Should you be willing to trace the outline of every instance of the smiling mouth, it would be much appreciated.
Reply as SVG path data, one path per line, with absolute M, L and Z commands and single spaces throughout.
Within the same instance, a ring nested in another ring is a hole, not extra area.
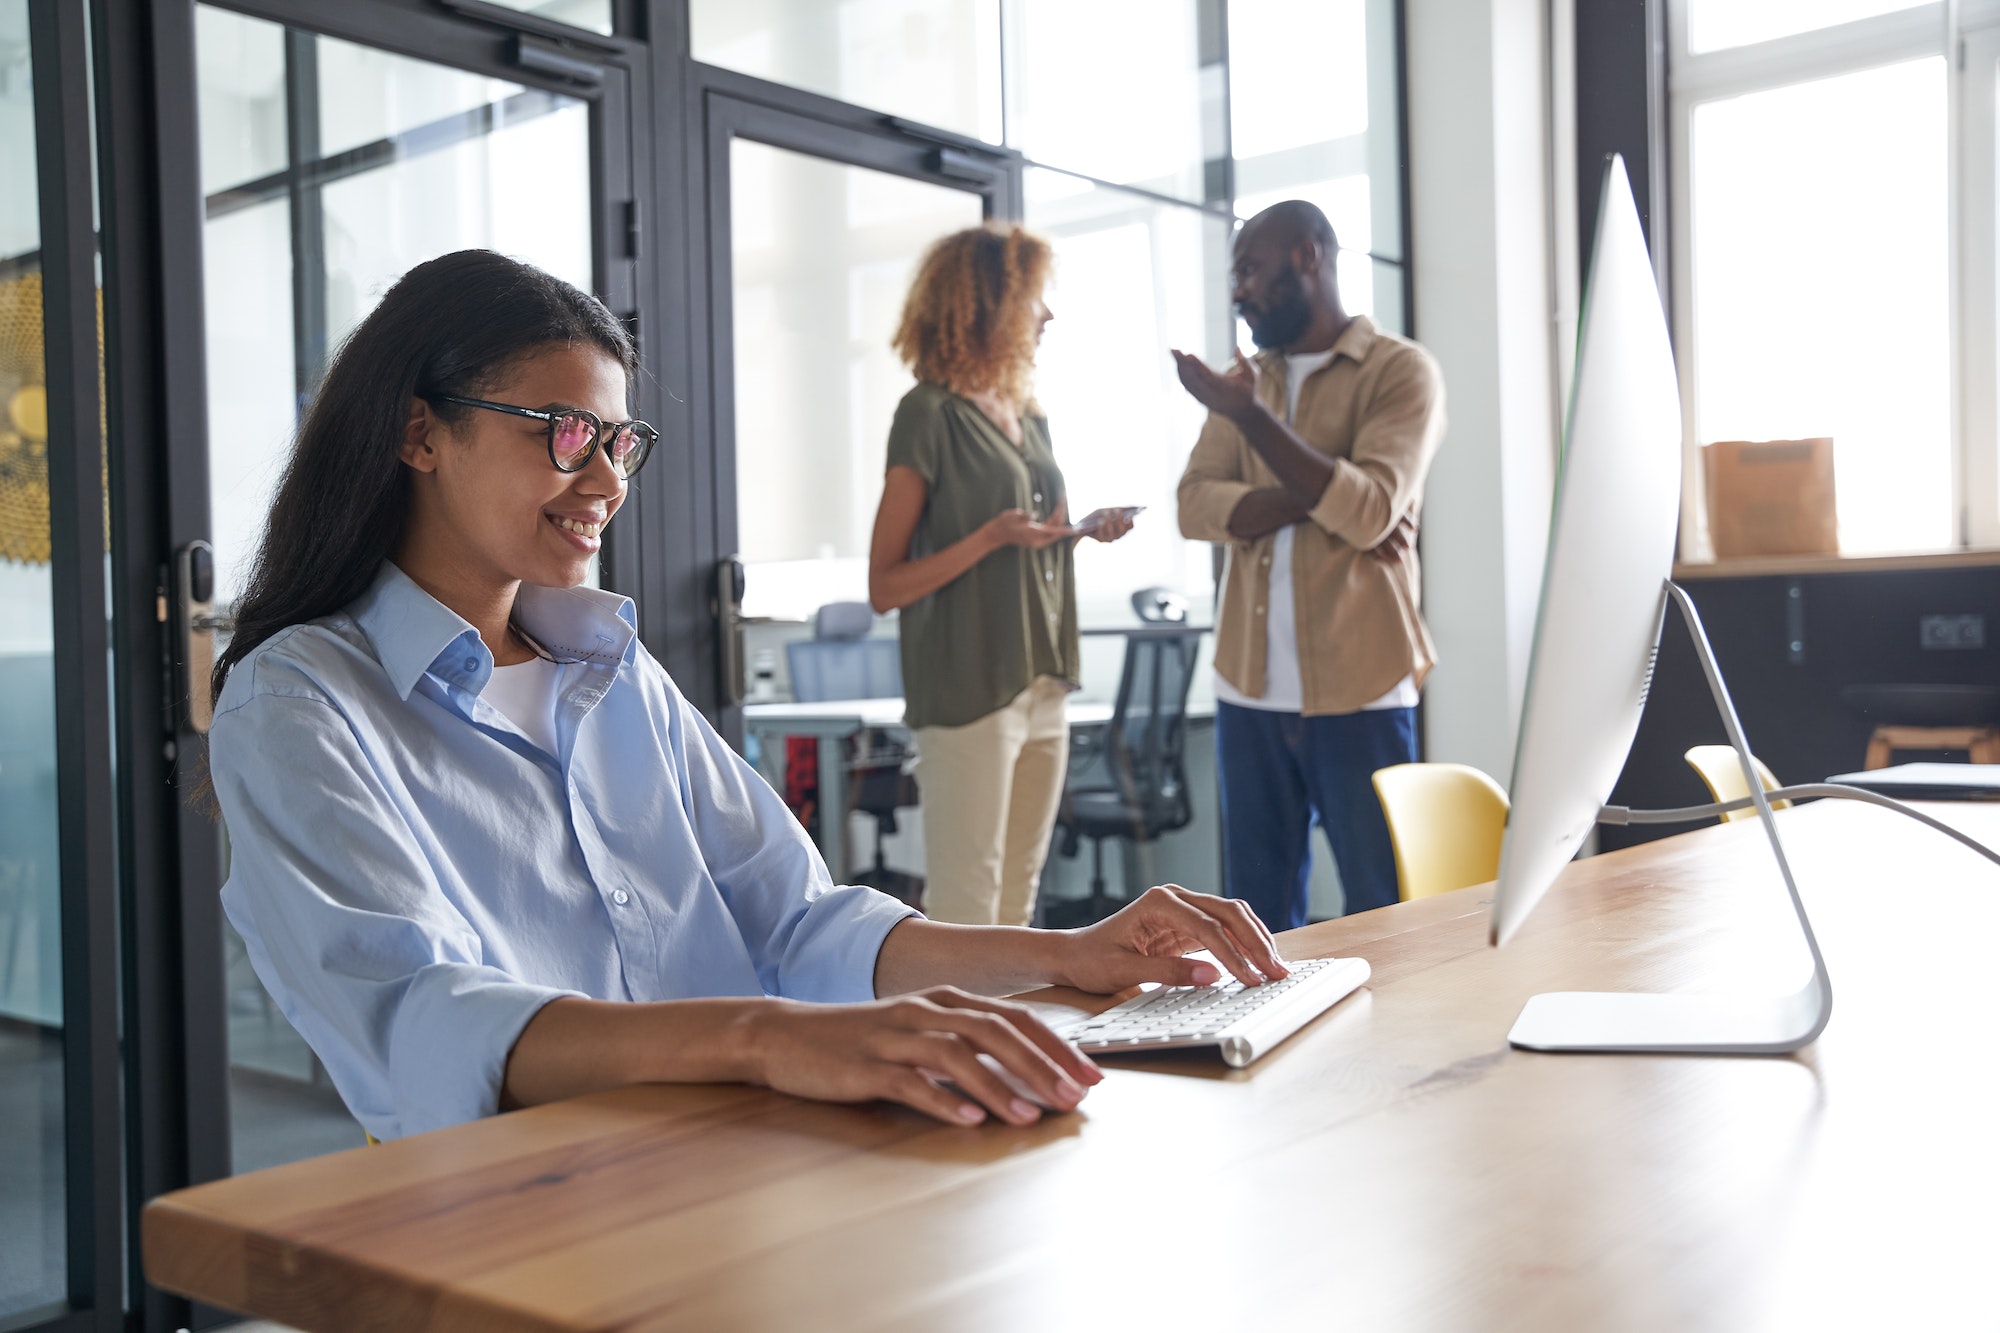
M 590 523 L 558 516 L 550 515 L 550 521 L 560 529 L 581 536 L 592 538 L 599 537 L 605 525 L 601 523 Z

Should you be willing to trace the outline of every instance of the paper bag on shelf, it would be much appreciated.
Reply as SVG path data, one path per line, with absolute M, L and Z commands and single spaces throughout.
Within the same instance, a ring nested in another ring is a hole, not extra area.
M 1833 440 L 1822 438 L 1760 442 L 1718 441 L 1704 448 L 1711 539 L 1717 557 L 1837 554 L 1839 549 L 1836 516 Z

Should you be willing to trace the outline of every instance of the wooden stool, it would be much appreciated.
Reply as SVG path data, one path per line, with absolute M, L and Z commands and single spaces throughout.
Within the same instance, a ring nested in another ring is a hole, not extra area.
M 1889 767 L 1896 750 L 1967 750 L 1971 762 L 1978 764 L 2000 764 L 2000 728 L 1981 726 L 1925 727 L 1884 725 L 1875 729 L 1868 745 L 1865 768 L 1871 770 Z

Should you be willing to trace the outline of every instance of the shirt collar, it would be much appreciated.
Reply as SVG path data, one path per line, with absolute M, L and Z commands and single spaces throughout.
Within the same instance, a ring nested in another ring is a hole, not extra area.
M 613 666 L 629 661 L 634 656 L 636 640 L 636 613 L 631 599 L 609 591 L 583 586 L 560 588 L 523 583 L 517 594 L 515 614 L 520 626 L 555 656 Z
M 384 561 L 369 589 L 347 609 L 367 637 L 399 697 L 407 700 L 421 678 L 434 669 L 439 676 L 477 695 L 493 670 L 491 655 L 471 624 L 426 592 L 391 561 Z M 517 596 L 516 614 L 521 626 L 557 657 L 616 666 L 632 657 L 636 640 L 636 616 L 629 598 L 592 588 L 552 588 L 523 584 Z

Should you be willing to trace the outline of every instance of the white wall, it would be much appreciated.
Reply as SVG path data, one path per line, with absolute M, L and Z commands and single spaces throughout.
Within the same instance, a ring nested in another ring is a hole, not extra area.
M 1553 293 L 1548 32 L 1544 0 L 1420 0 L 1406 10 L 1416 337 L 1439 358 L 1447 386 L 1448 433 L 1429 480 L 1423 527 L 1426 612 L 1441 660 L 1425 691 L 1426 757 L 1468 763 L 1508 782 L 1542 568 L 1558 430 L 1556 337 L 1558 304 Z

